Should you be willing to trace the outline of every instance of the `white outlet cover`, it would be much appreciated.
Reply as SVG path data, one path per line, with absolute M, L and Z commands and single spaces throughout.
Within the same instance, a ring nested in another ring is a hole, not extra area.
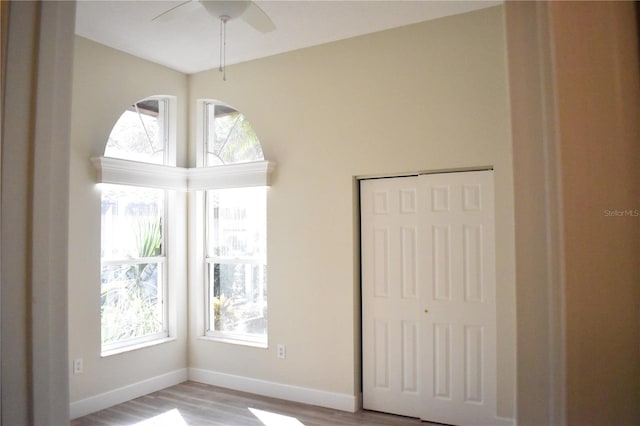
M 73 360 L 73 370 L 74 374 L 78 374 L 83 373 L 83 360 L 82 358 L 78 358 Z

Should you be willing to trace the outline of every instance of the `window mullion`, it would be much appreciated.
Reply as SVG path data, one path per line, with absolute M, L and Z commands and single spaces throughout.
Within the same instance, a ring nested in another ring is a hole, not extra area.
M 101 263 L 104 266 L 127 265 L 129 266 L 132 265 L 144 264 L 153 263 L 166 263 L 166 256 L 157 256 L 155 257 L 132 258 L 122 259 L 114 259 L 102 260 Z
M 261 265 L 266 263 L 264 259 L 260 258 L 250 257 L 242 257 L 244 258 L 236 257 L 232 258 L 218 257 L 208 257 L 204 260 L 208 263 L 213 264 L 244 264 Z

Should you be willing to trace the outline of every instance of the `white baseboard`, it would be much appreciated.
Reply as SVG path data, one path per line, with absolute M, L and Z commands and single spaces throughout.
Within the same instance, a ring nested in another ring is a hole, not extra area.
M 186 368 L 173 371 L 168 373 L 135 383 L 84 399 L 70 403 L 70 418 L 74 419 L 112 406 L 180 383 L 188 380 L 188 372 Z
M 189 380 L 265 396 L 330 408 L 350 412 L 355 412 L 359 410 L 360 406 L 359 398 L 353 395 L 336 393 L 267 381 L 241 376 L 194 368 L 177 370 L 100 394 L 70 403 L 70 418 L 74 419 L 112 406 Z
M 289 385 L 241 376 L 234 375 L 196 368 L 188 368 L 188 380 L 255 394 L 292 401 L 330 408 L 343 411 L 354 412 L 359 410 L 359 402 L 355 395 L 335 393 L 314 389 Z

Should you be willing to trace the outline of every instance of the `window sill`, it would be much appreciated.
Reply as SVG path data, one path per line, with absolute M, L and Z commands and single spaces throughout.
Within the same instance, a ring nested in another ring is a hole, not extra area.
M 264 349 L 268 349 L 268 343 L 264 342 L 257 342 L 237 339 L 221 337 L 207 336 L 200 336 L 197 340 L 209 341 L 239 345 Z
M 140 343 L 130 345 L 114 349 L 107 350 L 100 353 L 103 358 L 119 354 L 132 351 L 146 348 L 170 342 L 177 339 L 174 337 L 165 337 L 167 338 L 162 338 Z

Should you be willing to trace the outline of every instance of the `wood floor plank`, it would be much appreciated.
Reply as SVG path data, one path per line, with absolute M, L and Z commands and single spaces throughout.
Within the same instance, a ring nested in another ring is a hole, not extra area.
M 436 425 L 416 419 L 368 411 L 352 413 L 255 395 L 190 381 L 182 383 L 132 400 L 80 418 L 73 420 L 70 426 L 116 426 L 135 425 L 166 413 L 166 416 L 179 415 L 187 426 L 279 426 L 283 424 L 299 426 L 352 426 L 356 425 L 379 426 L 420 426 Z M 171 423 L 155 422 L 152 426 L 178 426 Z M 274 417 L 272 422 L 260 420 L 257 415 Z

